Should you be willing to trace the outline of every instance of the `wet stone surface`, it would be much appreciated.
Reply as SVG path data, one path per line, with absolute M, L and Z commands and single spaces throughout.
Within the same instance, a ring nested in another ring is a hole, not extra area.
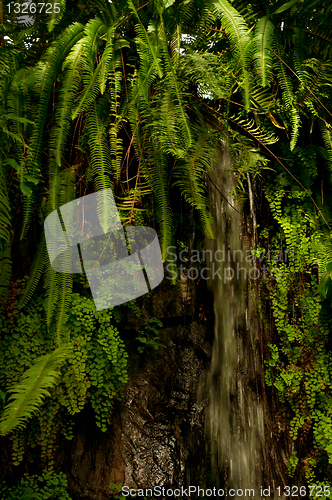
M 213 316 L 198 319 L 198 311 L 203 305 L 206 312 L 213 309 L 212 299 L 206 291 L 202 295 L 192 286 L 185 283 L 171 286 L 167 283 L 144 301 L 143 314 L 147 317 L 158 317 L 164 325 L 160 332 L 160 342 L 166 346 L 157 350 L 150 349 L 145 355 L 129 354 L 128 368 L 130 379 L 123 393 L 123 399 L 115 403 L 109 431 L 103 433 L 95 426 L 93 412 L 87 408 L 77 417 L 74 439 L 70 442 L 64 440 L 59 447 L 57 459 L 57 469 L 65 470 L 68 478 L 70 492 L 74 500 L 102 500 L 111 498 L 110 483 L 125 485 L 134 489 L 152 487 L 156 485 L 173 487 L 189 485 L 192 478 L 195 483 L 203 473 L 205 453 L 204 422 L 207 400 L 197 404 L 197 393 L 200 377 L 204 377 L 210 363 L 213 334 Z M 125 322 L 125 329 L 134 329 L 136 319 L 129 315 Z

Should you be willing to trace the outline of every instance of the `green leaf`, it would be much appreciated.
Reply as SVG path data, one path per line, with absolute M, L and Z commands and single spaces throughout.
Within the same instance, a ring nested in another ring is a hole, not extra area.
M 24 177 L 26 178 L 25 179 L 30 182 L 31 182 L 35 185 L 37 185 L 39 183 L 39 179 L 34 178 L 28 175 Z
M 163 0 L 164 5 L 165 9 L 166 9 L 174 4 L 175 0 Z
M 19 117 L 12 113 L 10 113 L 6 115 L 3 116 L 8 119 L 7 120 L 11 119 L 12 120 L 18 121 L 19 123 L 26 124 L 34 124 L 34 122 L 28 119 L 21 117 Z
M 17 161 L 11 158 L 8 158 L 4 160 L 4 163 L 9 165 L 13 168 L 18 172 L 20 172 L 21 168 Z
M 20 188 L 24 196 L 30 197 L 32 194 L 32 189 L 30 185 L 24 182 L 21 182 L 20 184 Z
M 288 2 L 287 2 L 281 6 L 272 13 L 272 15 L 281 13 L 287 10 L 300 1 L 298 0 L 292 0 Z

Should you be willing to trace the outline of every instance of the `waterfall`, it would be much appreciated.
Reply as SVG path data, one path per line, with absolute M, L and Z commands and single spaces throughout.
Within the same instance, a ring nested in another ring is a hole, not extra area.
M 235 177 L 230 171 L 231 157 L 226 147 L 220 154 L 211 174 L 210 206 L 215 222 L 215 239 L 206 241 L 207 256 L 213 255 L 207 265 L 210 270 L 210 284 L 214 297 L 215 332 L 210 371 L 206 381 L 209 398 L 206 417 L 206 432 L 211 448 L 211 466 L 214 483 L 222 488 L 239 490 L 254 489 L 254 498 L 262 498 L 261 489 L 263 485 L 264 455 L 264 417 L 261 380 L 262 374 L 262 364 L 260 352 L 260 331 L 254 308 L 255 298 L 255 282 L 249 278 L 250 263 L 245 261 L 250 257 L 244 248 L 241 227 L 243 223 L 242 208 L 233 198 L 231 193 L 235 183 Z M 240 492 L 231 498 L 239 498 L 246 496 Z M 251 276 L 255 277 L 254 271 Z

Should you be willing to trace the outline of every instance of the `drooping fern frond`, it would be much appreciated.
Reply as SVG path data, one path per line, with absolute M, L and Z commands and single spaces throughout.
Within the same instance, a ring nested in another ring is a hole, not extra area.
M 252 49 L 251 44 L 252 40 L 252 36 L 244 19 L 234 7 L 226 0 L 212 0 L 211 4 L 218 16 L 219 14 L 222 25 L 226 32 L 231 44 L 231 49 L 233 52 L 234 56 L 237 60 L 242 73 L 243 81 L 244 102 L 247 110 L 249 109 L 250 101 L 250 76 L 249 67 L 251 58 L 250 53 Z
M 159 78 L 162 78 L 162 73 L 163 75 L 160 58 L 158 52 L 158 47 L 157 43 L 158 39 L 156 38 L 155 33 L 148 33 L 136 9 L 132 0 L 128 0 L 128 5 L 134 14 L 137 19 L 139 24 L 135 25 L 135 29 L 138 35 L 140 42 L 145 45 L 147 49 L 147 53 L 149 54 L 149 59 L 153 60 L 155 67 L 156 67 Z
M 160 16 L 159 40 L 160 38 L 165 65 L 165 83 L 173 104 L 172 109 L 173 107 L 174 120 L 177 121 L 177 125 L 180 135 L 182 143 L 182 149 L 185 151 L 190 149 L 192 142 L 192 137 L 190 125 L 186 110 L 185 102 L 183 94 L 183 84 L 177 74 L 177 68 L 174 67 L 169 51 L 163 18 Z M 160 118 L 167 123 L 167 117 L 165 115 Z
M 81 59 L 83 50 L 81 39 L 73 48 L 65 61 L 63 67 L 65 75 L 60 89 L 58 95 L 57 105 L 55 111 L 55 122 L 51 132 L 50 149 L 50 155 L 51 161 L 55 161 L 55 167 L 51 168 L 50 174 L 59 167 L 61 166 L 63 156 L 71 124 L 71 115 L 75 100 L 78 91 L 81 78 L 81 67 L 82 63 Z
M 297 101 L 291 78 L 290 77 L 287 72 L 287 68 L 285 60 L 286 56 L 279 42 L 276 41 L 274 46 L 276 55 L 275 60 L 275 66 L 277 70 L 281 89 L 282 89 L 282 95 L 284 108 L 286 112 L 292 127 L 291 132 L 291 136 L 290 147 L 291 151 L 294 149 L 298 138 L 301 125 L 301 121 L 299 112 L 297 108 Z
M 86 112 L 87 118 L 87 126 L 89 137 L 89 145 L 91 153 L 91 162 L 94 179 L 95 191 L 102 191 L 98 201 L 97 210 L 100 223 L 106 235 L 111 223 L 113 216 L 108 209 L 109 203 L 109 199 L 106 190 L 113 187 L 112 176 L 112 166 L 109 146 L 106 139 L 106 132 L 105 127 L 99 114 L 100 105 L 93 103 L 88 108 Z
M 69 315 L 69 309 L 73 286 L 73 275 L 70 273 L 57 273 L 57 280 L 58 296 L 56 312 L 55 319 L 55 342 L 57 346 L 61 346 L 61 336 L 63 327 L 67 320 Z
M 46 320 L 48 328 L 50 328 L 54 313 L 56 309 L 58 298 L 57 275 L 56 271 L 52 268 L 50 262 L 46 262 L 46 268 L 44 274 L 44 278 L 45 298 L 43 304 L 46 316 Z
M 0 240 L 0 298 L 1 303 L 5 299 L 6 299 L 11 277 L 12 271 L 11 250 L 11 246 L 10 241 Z
M 271 105 L 274 103 L 274 95 L 272 94 L 270 89 L 262 89 L 260 85 L 252 89 L 251 96 L 251 104 L 261 113 L 265 114 L 270 112 Z
M 122 64 L 122 49 L 128 46 L 127 40 L 114 40 L 109 59 L 105 65 L 105 69 L 104 84 L 102 79 L 101 81 L 101 91 L 106 85 L 106 77 L 109 83 L 108 90 L 108 96 L 110 107 L 110 126 L 109 130 L 110 148 L 112 166 L 112 170 L 116 181 L 119 181 L 120 177 L 122 163 L 123 149 L 123 145 L 122 138 L 118 136 L 120 131 L 126 118 L 126 110 L 125 112 L 126 103 L 124 99 L 122 101 L 122 85 L 123 75 L 121 70 Z
M 72 346 L 64 346 L 57 349 L 51 353 L 37 358 L 34 365 L 25 372 L 18 383 L 8 391 L 10 396 L 7 406 L 5 408 L 0 421 L 0 434 L 6 435 L 17 429 L 24 429 L 28 421 L 38 410 L 43 403 L 46 396 L 50 396 L 49 390 L 56 385 L 60 374 L 59 370 L 61 365 L 70 352 Z
M 42 275 L 45 265 L 47 257 L 46 252 L 46 244 L 44 235 L 43 234 L 39 243 L 35 257 L 31 267 L 31 269 L 28 280 L 26 284 L 22 294 L 19 299 L 17 306 L 18 308 L 22 308 L 28 303 L 32 296 L 35 290 Z
M 247 133 L 251 136 L 259 141 L 259 143 L 267 145 L 276 143 L 279 140 L 272 131 L 269 131 L 266 126 L 265 129 L 256 124 L 254 120 L 247 120 L 234 115 L 234 116 L 229 117 L 229 120 L 237 124 Z
M 203 135 L 195 142 L 194 146 L 190 151 L 185 161 L 180 160 L 174 170 L 174 176 L 178 179 L 174 184 L 179 186 L 182 194 L 187 202 L 194 207 L 198 211 L 204 233 L 209 238 L 214 238 L 214 222 L 208 207 L 207 191 L 201 180 L 206 172 L 210 169 L 215 150 L 209 140 L 208 134 Z
M 257 69 L 260 80 L 260 84 L 264 87 L 270 85 L 271 81 L 271 75 L 273 60 L 272 49 L 274 25 L 267 16 L 265 16 L 258 20 L 254 35 L 254 49 L 252 57 L 255 65 Z
M 34 88 L 39 96 L 38 109 L 38 116 L 36 117 L 34 130 L 30 146 L 31 150 L 31 167 L 38 166 L 40 162 L 41 148 L 44 124 L 50 97 L 55 80 L 61 68 L 63 61 L 69 53 L 72 48 L 83 36 L 83 25 L 76 23 L 67 28 L 60 36 L 50 47 L 43 58 L 37 66 L 34 72 L 35 80 Z
M 171 243 L 173 223 L 168 191 L 168 184 L 169 170 L 167 159 L 162 149 L 161 144 L 155 141 L 153 145 L 153 157 L 151 158 L 150 169 L 150 173 L 152 180 L 153 190 L 156 207 L 156 220 L 160 228 L 160 242 L 163 262 L 165 261 L 168 255 L 168 248 Z
M 56 41 L 50 46 L 42 60 L 38 63 L 34 71 L 35 80 L 34 85 L 34 89 L 39 98 L 38 105 L 38 110 L 30 143 L 30 147 L 27 160 L 27 171 L 30 176 L 39 180 L 41 173 L 41 158 L 43 146 L 44 125 L 53 87 L 64 60 L 72 48 L 80 39 L 83 35 L 83 27 L 80 23 L 75 23 L 65 29 Z M 23 214 L 23 220 L 21 232 L 21 239 L 24 238 L 28 229 L 33 209 L 33 204 L 35 201 L 35 196 L 30 196 L 25 199 Z
M 330 178 L 331 183 L 332 181 L 332 127 L 322 120 L 319 120 L 319 125 L 327 153 L 326 157 L 327 159 L 327 164 L 329 172 Z
M 85 35 L 82 41 L 82 48 L 81 63 L 83 82 L 84 84 L 83 91 L 78 103 L 72 113 L 72 119 L 74 119 L 92 103 L 95 101 L 100 90 L 100 73 L 104 65 L 99 63 L 96 67 L 96 61 L 98 48 L 101 42 L 101 37 L 107 33 L 107 27 L 101 19 L 96 18 L 88 22 L 84 30 Z

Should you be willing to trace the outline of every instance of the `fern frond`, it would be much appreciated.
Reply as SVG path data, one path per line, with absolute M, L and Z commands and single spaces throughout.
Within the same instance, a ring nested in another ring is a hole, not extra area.
M 71 119 L 71 114 L 79 87 L 81 76 L 80 72 L 82 63 L 81 58 L 83 49 L 82 46 L 82 40 L 80 40 L 73 48 L 65 61 L 63 67 L 65 74 L 58 96 L 57 105 L 55 111 L 55 116 L 54 125 L 51 132 L 50 149 L 50 156 L 55 162 L 56 167 L 61 167 L 62 159 L 66 145 L 66 140 L 70 131 Z
M 293 86 L 291 79 L 287 73 L 285 62 L 285 55 L 280 44 L 276 40 L 275 47 L 277 56 L 275 59 L 275 65 L 277 69 L 279 78 L 280 86 L 282 90 L 282 95 L 285 108 L 285 111 L 288 112 L 288 116 L 292 127 L 291 133 L 291 137 L 290 148 L 292 152 L 296 144 L 300 129 L 301 125 L 301 121 L 299 112 L 297 108 L 297 101 Z
M 72 292 L 73 282 L 73 274 L 69 273 L 57 273 L 57 281 L 58 297 L 58 301 L 55 318 L 55 340 L 56 345 L 60 346 L 61 342 L 61 335 L 63 327 L 67 320 L 69 315 L 68 311 L 69 309 Z
M 153 60 L 156 67 L 159 78 L 162 78 L 162 70 L 159 56 L 158 55 L 158 51 L 157 40 L 156 36 L 152 34 L 147 32 L 136 9 L 132 0 L 128 0 L 128 5 L 134 14 L 137 19 L 139 23 L 134 27 L 138 35 L 140 42 L 144 44 L 148 49 L 149 57 Z
M 0 183 L 1 187 L 0 194 L 0 240 L 10 240 L 12 235 L 11 214 L 10 204 L 9 202 L 7 184 L 7 176 L 5 167 L 1 158 L 0 159 Z
M 53 318 L 54 313 L 56 309 L 58 298 L 58 292 L 56 271 L 52 268 L 50 263 L 46 263 L 46 269 L 44 273 L 44 286 L 46 293 L 45 299 L 43 304 L 46 316 L 46 320 L 48 328 L 51 326 L 51 322 Z
M 222 25 L 226 32 L 231 44 L 231 48 L 235 57 L 240 65 L 243 78 L 244 101 L 246 110 L 249 110 L 250 100 L 250 76 L 249 71 L 252 36 L 244 19 L 235 8 L 231 6 L 227 0 L 213 0 L 212 5 L 216 12 L 220 17 Z
M 34 89 L 39 97 L 38 106 L 38 111 L 30 143 L 30 147 L 28 155 L 27 169 L 30 176 L 37 179 L 40 179 L 40 166 L 43 143 L 44 128 L 44 124 L 54 83 L 61 68 L 63 61 L 69 53 L 72 48 L 83 36 L 83 27 L 80 23 L 75 23 L 64 30 L 55 42 L 50 46 L 42 60 L 38 63 L 35 69 L 35 80 Z M 32 196 L 24 201 L 23 220 L 21 234 L 20 238 L 23 239 L 28 229 L 33 209 L 34 197 Z
M 44 234 L 43 234 L 40 240 L 36 254 L 31 269 L 28 280 L 22 294 L 21 295 L 18 302 L 17 307 L 20 308 L 24 307 L 30 300 L 36 288 L 41 276 L 44 269 L 47 257 L 46 252 L 46 244 Z
M 182 194 L 188 203 L 198 210 L 203 230 L 205 234 L 208 238 L 214 238 L 214 222 L 208 207 L 207 193 L 206 188 L 202 182 L 202 179 L 206 171 L 210 169 L 214 151 L 206 134 L 199 138 L 192 149 L 189 153 L 186 161 L 182 161 L 178 162 L 177 166 L 174 170 L 174 176 L 179 179 L 174 184 L 179 186 Z
M 250 120 L 242 119 L 234 115 L 228 119 L 236 123 L 245 131 L 260 142 L 262 144 L 272 144 L 276 143 L 279 139 L 273 132 L 270 132 L 265 126 L 265 130 L 255 123 L 254 119 Z
M 253 106 L 263 113 L 269 113 L 270 111 L 271 106 L 274 101 L 274 95 L 270 92 L 272 91 L 265 89 L 262 90 L 261 86 L 257 88 L 254 88 L 251 93 L 251 102 Z
M 51 353 L 37 358 L 34 365 L 25 372 L 18 383 L 8 391 L 11 396 L 8 403 L 3 412 L 0 423 L 0 433 L 5 436 L 17 429 L 25 429 L 28 420 L 38 411 L 46 396 L 50 396 L 49 390 L 55 386 L 60 376 L 60 367 L 70 352 L 70 346 L 64 346 L 57 349 Z
M 12 271 L 11 251 L 11 247 L 10 240 L 8 241 L 0 240 L 0 298 L 1 302 L 6 299 L 11 277 Z
M 171 243 L 172 231 L 173 223 L 168 191 L 168 163 L 165 154 L 163 153 L 161 144 L 157 142 L 154 142 L 153 149 L 153 157 L 150 166 L 150 174 L 152 179 L 153 191 L 156 207 L 155 217 L 160 228 L 160 232 L 159 236 L 160 240 L 162 256 L 163 261 L 165 261 L 168 255 L 168 248 Z
M 100 117 L 96 103 L 92 103 L 87 110 L 87 125 L 89 136 L 89 145 L 91 153 L 91 160 L 92 170 L 94 177 L 94 184 L 96 191 L 102 190 L 98 203 L 97 210 L 100 223 L 106 235 L 111 223 L 113 215 L 108 211 L 109 199 L 106 190 L 113 187 L 113 183 L 111 178 L 112 170 L 110 151 L 105 135 L 106 134 L 105 127 Z
M 319 125 L 327 153 L 327 164 L 330 176 L 330 180 L 332 183 L 332 131 L 331 126 L 322 120 L 319 120 Z
M 186 110 L 185 102 L 183 96 L 182 90 L 183 84 L 180 80 L 171 60 L 166 39 L 166 33 L 162 17 L 160 23 L 159 37 L 161 42 L 164 57 L 165 67 L 165 82 L 173 104 L 174 120 L 178 120 L 178 125 L 177 125 L 182 136 L 183 150 L 187 150 L 191 148 L 192 140 L 190 125 Z
M 50 19 L 47 24 L 48 32 L 53 31 L 55 26 L 60 23 L 61 20 L 66 9 L 66 0 L 59 0 L 61 1 L 57 4 L 60 5 L 60 12 L 56 13 L 54 9 L 52 13 L 51 14 Z
M 260 84 L 264 87 L 270 84 L 272 79 L 271 74 L 273 60 L 271 51 L 273 40 L 274 24 L 266 16 L 258 20 L 255 31 L 254 38 L 254 49 L 252 57 L 260 78 Z

